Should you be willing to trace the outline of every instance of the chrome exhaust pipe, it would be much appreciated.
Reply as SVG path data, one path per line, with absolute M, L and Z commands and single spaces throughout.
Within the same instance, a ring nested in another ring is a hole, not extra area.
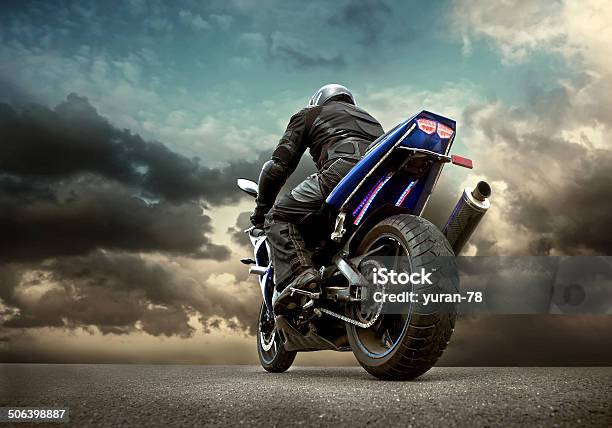
M 461 196 L 442 231 L 446 237 L 456 255 L 461 251 L 475 230 L 478 224 L 490 206 L 491 187 L 486 181 L 480 181 L 474 189 L 467 187 Z

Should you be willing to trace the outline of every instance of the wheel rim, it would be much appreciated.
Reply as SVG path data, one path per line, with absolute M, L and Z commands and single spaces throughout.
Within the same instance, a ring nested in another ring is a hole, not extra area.
M 263 332 L 260 332 L 260 337 L 262 349 L 267 352 L 273 347 L 276 334 L 275 330 L 270 333 L 267 334 Z
M 393 351 L 401 341 L 407 329 L 412 312 L 412 305 L 408 303 L 406 313 L 396 314 L 385 314 L 383 310 L 372 327 L 365 329 L 355 326 L 351 326 L 354 330 L 356 340 L 357 344 L 365 354 L 372 358 L 383 358 Z M 361 253 L 364 254 L 373 251 L 372 256 L 379 257 L 393 257 L 393 266 L 384 266 L 388 268 L 398 269 L 400 257 L 404 257 L 409 261 L 409 253 L 406 247 L 395 235 L 389 234 L 382 234 L 377 238 Z M 352 312 L 353 317 L 359 319 L 361 311 L 354 304 Z M 411 270 L 413 266 L 406 266 Z
M 268 319 L 267 309 L 264 303 L 260 312 L 258 328 L 260 354 L 265 363 L 268 364 L 272 362 L 280 350 L 280 337 L 278 332 L 275 327 L 275 324 L 273 320 Z

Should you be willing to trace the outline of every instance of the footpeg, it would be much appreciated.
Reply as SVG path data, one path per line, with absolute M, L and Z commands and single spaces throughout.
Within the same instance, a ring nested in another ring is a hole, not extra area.
M 307 291 L 292 287 L 290 287 L 290 292 L 292 297 L 295 293 L 304 295 L 312 299 L 319 299 L 321 295 L 321 293 L 319 292 L 315 293 Z
M 314 304 L 314 300 L 310 299 L 312 300 L 310 300 L 303 305 L 303 309 L 307 309 L 313 306 Z
M 255 265 L 257 266 L 251 266 L 249 269 L 249 273 L 252 274 L 262 276 L 266 274 L 268 270 L 268 267 L 263 266 L 259 266 Z

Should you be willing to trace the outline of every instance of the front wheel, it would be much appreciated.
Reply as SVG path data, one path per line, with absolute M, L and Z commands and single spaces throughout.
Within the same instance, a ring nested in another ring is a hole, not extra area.
M 268 312 L 264 301 L 262 304 L 258 321 L 257 336 L 257 347 L 259 359 L 262 366 L 268 372 L 280 373 L 286 371 L 292 365 L 297 353 L 285 350 L 280 338 L 279 334 L 275 327 L 274 319 L 268 315 Z
M 348 323 L 346 324 L 347 334 L 353 352 L 359 363 L 371 374 L 383 380 L 408 380 L 416 378 L 430 369 L 442 354 L 447 345 L 454 330 L 455 308 L 429 308 L 425 310 L 417 304 L 405 304 L 403 311 L 374 311 L 370 313 L 371 326 L 364 328 Z M 382 261 L 386 268 L 398 271 L 416 271 L 423 267 L 432 272 L 445 272 L 432 287 L 412 291 L 432 292 L 434 288 L 442 286 L 448 292 L 458 292 L 458 283 L 454 254 L 443 234 L 432 224 L 426 220 L 412 215 L 397 215 L 379 222 L 364 238 L 358 247 L 356 255 L 371 254 L 371 259 L 380 261 L 361 262 L 360 269 L 367 278 L 368 265 Z M 347 308 L 347 314 L 353 319 L 369 320 L 358 303 Z

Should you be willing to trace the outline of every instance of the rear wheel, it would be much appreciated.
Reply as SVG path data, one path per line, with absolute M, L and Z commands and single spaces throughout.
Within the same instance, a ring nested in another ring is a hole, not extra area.
M 271 372 L 278 373 L 286 371 L 292 364 L 296 356 L 296 352 L 286 351 L 282 343 L 278 332 L 275 327 L 274 319 L 269 316 L 265 303 L 262 302 L 259 318 L 257 333 L 257 346 L 259 359 L 262 366 L 266 371 Z
M 356 358 L 369 373 L 383 380 L 407 380 L 415 378 L 429 370 L 442 354 L 448 343 L 454 329 L 455 315 L 454 307 L 432 307 L 425 309 L 417 304 L 408 303 L 402 306 L 402 310 L 396 312 L 377 309 L 364 310 L 360 303 L 354 303 L 347 308 L 349 317 L 371 327 L 365 328 L 347 323 L 347 335 Z M 377 224 L 362 240 L 356 255 L 371 254 L 372 258 L 366 258 L 360 265 L 361 272 L 367 277 L 374 267 L 380 268 L 381 263 L 397 272 L 418 271 L 423 267 L 429 272 L 443 272 L 430 288 L 412 289 L 420 294 L 428 292 L 458 293 L 458 281 L 453 251 L 444 236 L 433 224 L 419 217 L 408 215 L 398 215 L 386 219 Z

